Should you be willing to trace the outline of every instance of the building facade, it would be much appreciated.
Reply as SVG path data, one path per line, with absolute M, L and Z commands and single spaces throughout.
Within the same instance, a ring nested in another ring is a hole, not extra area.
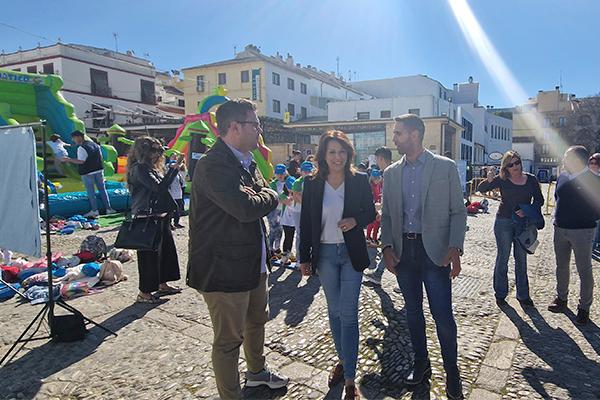
M 326 117 L 328 102 L 365 97 L 364 93 L 351 87 L 333 74 L 323 72 L 310 65 L 304 66 L 294 62 L 293 58 L 289 53 L 285 59 L 281 55 L 269 56 L 263 55 L 255 45 L 248 45 L 232 59 L 183 69 L 184 77 L 183 89 L 184 93 L 186 114 L 196 114 L 198 103 L 205 97 L 211 95 L 215 87 L 222 86 L 227 89 L 227 96 L 231 98 L 246 98 L 256 102 L 258 115 L 288 121 L 294 121 L 317 117 Z
M 479 105 L 479 84 L 470 77 L 468 82 L 456 84 L 450 89 L 433 79 L 424 75 L 411 76 L 367 81 L 353 82 L 352 86 L 372 95 L 372 99 L 360 99 L 341 102 L 328 103 L 328 121 L 349 121 L 384 120 L 391 117 L 407 113 L 415 114 L 425 118 L 436 117 L 449 119 L 459 124 L 464 128 L 461 134 L 458 158 L 466 163 L 469 177 L 482 166 L 499 163 L 499 159 L 488 157 L 494 153 L 503 153 L 512 147 L 512 121 L 505 116 L 496 114 L 492 107 L 483 107 Z
M 125 54 L 105 49 L 82 45 L 57 43 L 49 46 L 0 55 L 0 67 L 23 72 L 60 75 L 64 82 L 62 92 L 65 99 L 74 105 L 77 116 L 85 122 L 87 128 L 91 130 L 108 127 L 114 123 L 123 124 L 136 121 L 140 123 L 156 120 L 157 115 L 155 91 L 155 69 L 150 61 L 137 57 L 130 50 Z
M 557 177 L 562 155 L 568 146 L 568 142 L 563 139 L 560 133 L 561 129 L 567 126 L 570 117 L 577 105 L 577 101 L 574 94 L 562 93 L 557 85 L 554 90 L 546 91 L 540 90 L 534 98 L 530 98 L 528 103 L 513 109 L 514 138 L 515 148 L 527 156 L 527 171 L 535 174 L 543 182 Z

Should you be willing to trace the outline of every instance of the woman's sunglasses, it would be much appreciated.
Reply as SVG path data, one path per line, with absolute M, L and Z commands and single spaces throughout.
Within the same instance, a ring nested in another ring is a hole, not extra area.
M 516 160 L 516 161 L 509 163 L 505 166 L 508 168 L 512 168 L 512 167 L 517 165 L 521 165 L 521 160 Z

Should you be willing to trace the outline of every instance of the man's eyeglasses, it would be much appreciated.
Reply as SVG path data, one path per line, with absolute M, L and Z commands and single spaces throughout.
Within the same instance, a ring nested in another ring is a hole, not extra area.
M 237 123 L 242 124 L 251 124 L 254 128 L 258 130 L 260 127 L 262 130 L 262 126 L 260 122 L 252 121 L 236 121 Z
M 521 160 L 516 160 L 516 161 L 509 163 L 505 166 L 508 168 L 512 168 L 512 167 L 517 165 L 521 165 Z

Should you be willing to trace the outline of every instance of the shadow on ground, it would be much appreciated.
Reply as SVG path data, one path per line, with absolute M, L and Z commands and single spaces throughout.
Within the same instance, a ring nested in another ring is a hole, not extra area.
M 586 357 L 576 342 L 563 329 L 551 327 L 536 308 L 526 308 L 525 313 L 530 317 L 533 326 L 523 319 L 514 308 L 508 306 L 502 310 L 518 329 L 523 344 L 547 364 L 548 368 L 540 368 L 529 366 L 522 368 L 521 373 L 533 389 L 544 398 L 552 398 L 543 385 L 551 384 L 566 390 L 569 398 L 578 399 L 600 399 L 600 385 L 590 380 L 589 385 L 581 385 L 582 378 L 587 381 L 591 377 L 597 377 L 600 370 L 600 364 Z M 593 322 L 578 328 L 597 353 L 600 348 L 600 329 Z M 570 311 L 566 314 L 574 322 L 575 315 Z
M 49 341 L 40 346 L 23 350 L 28 352 L 25 355 L 7 364 L 0 369 L 0 381 L 2 385 L 0 389 L 0 398 L 11 398 L 32 399 L 36 398 L 44 379 L 84 359 L 96 351 L 96 350 L 110 334 L 101 328 L 94 326 L 82 341 L 67 343 L 57 343 L 53 341 Z M 140 304 L 132 304 L 104 321 L 102 325 L 116 333 L 121 329 L 142 317 L 158 305 Z M 13 358 L 19 353 L 14 353 Z

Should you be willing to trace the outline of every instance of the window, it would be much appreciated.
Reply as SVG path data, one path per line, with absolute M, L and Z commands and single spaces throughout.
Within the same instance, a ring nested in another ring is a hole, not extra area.
M 418 108 L 412 108 L 414 109 L 409 109 L 408 112 L 409 114 L 413 114 L 419 116 L 420 114 L 420 109 Z
M 27 72 L 30 73 L 37 73 L 37 66 L 35 65 L 31 66 L 28 66 L 27 68 Z
M 307 117 L 307 108 L 305 107 L 301 107 L 300 112 L 301 110 L 301 119 L 306 119 Z
M 391 111 L 389 110 L 384 110 L 380 112 L 380 118 L 391 118 Z
M 91 68 L 90 67 L 91 87 L 91 93 L 96 95 L 103 96 L 111 96 L 112 94 L 108 82 L 108 75 L 106 71 L 99 70 Z
M 155 85 L 153 81 L 141 80 L 141 99 L 142 103 L 149 104 L 154 104 L 156 103 L 155 98 Z
M 357 112 L 357 119 L 360 120 L 369 120 L 370 118 L 370 112 Z
M 185 100 L 181 99 L 178 99 L 178 106 L 181 107 L 185 107 Z
M 281 108 L 280 101 L 275 99 L 273 99 L 272 108 L 274 113 L 281 113 Z
M 91 104 L 91 110 L 92 124 L 94 128 L 110 127 L 114 121 L 112 116 L 111 107 L 110 105 L 102 104 Z
M 272 75 L 272 83 L 275 85 L 280 86 L 280 75 L 277 73 L 273 72 Z
M 205 79 L 204 75 L 198 75 L 196 78 L 196 88 L 197 92 L 204 92 L 205 90 Z
M 542 147 L 541 151 L 543 155 L 545 155 L 549 154 L 549 145 L 547 144 L 543 144 Z
M 54 74 L 54 64 L 52 63 L 45 63 L 47 64 L 43 64 L 43 74 Z
M 565 117 L 559 117 L 559 126 L 565 126 L 566 122 L 566 121 Z
M 304 83 L 300 83 L 300 90 L 301 94 L 307 94 L 307 85 Z
M 294 90 L 294 80 L 292 78 L 288 78 L 287 81 L 287 85 L 288 89 L 293 90 Z
M 294 116 L 295 114 L 295 108 L 294 104 L 288 103 L 287 107 L 288 113 L 289 111 L 290 116 Z
M 249 71 L 247 70 L 243 70 L 245 71 L 241 71 L 241 81 L 242 83 L 246 83 L 249 82 Z
M 218 73 L 218 84 L 221 85 L 226 85 L 226 73 Z
M 464 129 L 461 136 L 466 140 L 471 141 L 472 141 L 473 131 L 473 127 L 472 123 L 464 118 L 462 118 L 462 125 Z
M 12 71 L 19 72 L 21 72 L 21 68 L 16 68 L 12 69 Z

